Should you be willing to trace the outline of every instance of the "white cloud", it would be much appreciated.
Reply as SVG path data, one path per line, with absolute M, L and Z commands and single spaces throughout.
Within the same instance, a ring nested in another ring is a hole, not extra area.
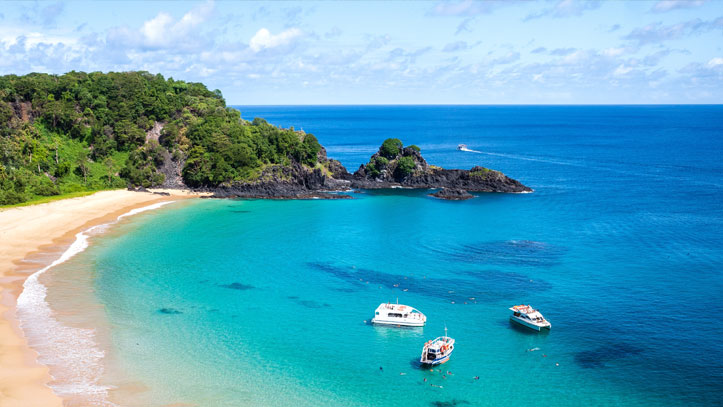
M 714 58 L 713 58 L 706 64 L 710 67 L 715 67 L 721 65 L 723 65 L 723 58 L 721 57 L 716 57 Z
M 613 73 L 614 76 L 622 76 L 632 71 L 633 67 L 626 66 L 622 64 L 617 67 Z
M 567 0 L 559 0 L 553 7 L 547 8 L 537 12 L 529 14 L 525 19 L 525 21 L 548 16 L 556 18 L 560 18 L 578 16 L 582 15 L 586 11 L 598 9 L 603 3 L 599 0 L 587 0 L 583 1 Z
M 704 4 L 707 0 L 660 0 L 653 6 L 652 11 L 655 12 L 665 12 L 670 11 L 675 9 L 690 8 L 698 7 Z
M 189 11 L 176 21 L 169 13 L 160 12 L 153 18 L 144 22 L 138 31 L 131 30 L 126 27 L 119 27 L 109 30 L 109 41 L 133 46 L 138 46 L 148 49 L 158 49 L 174 47 L 187 49 L 197 47 L 202 43 L 199 31 L 199 26 L 210 18 L 213 12 L 214 4 L 210 1 L 200 5 Z
M 613 57 L 619 56 L 623 54 L 626 50 L 623 48 L 608 48 L 606 49 L 605 49 L 601 52 L 604 56 Z
M 269 30 L 265 28 L 261 28 L 249 41 L 249 46 L 254 52 L 258 52 L 264 49 L 268 49 L 289 44 L 298 37 L 302 35 L 302 31 L 297 28 L 290 28 L 276 35 L 271 34 Z

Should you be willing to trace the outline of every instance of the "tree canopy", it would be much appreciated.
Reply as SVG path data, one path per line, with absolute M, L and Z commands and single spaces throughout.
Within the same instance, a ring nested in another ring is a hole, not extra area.
M 182 176 L 185 183 L 193 187 L 212 187 L 226 182 L 251 179 L 266 165 L 298 163 L 309 166 L 316 165 L 321 146 L 313 135 L 276 127 L 259 118 L 250 122 L 242 119 L 239 111 L 227 107 L 220 91 L 210 91 L 203 84 L 180 81 L 146 72 L 93 73 L 71 72 L 63 75 L 37 74 L 0 76 L 0 205 L 23 202 L 34 197 L 86 190 L 122 187 L 131 184 L 149 187 L 163 184 L 165 176 L 161 170 L 170 162 L 183 164 Z M 160 134 L 153 134 L 160 127 Z

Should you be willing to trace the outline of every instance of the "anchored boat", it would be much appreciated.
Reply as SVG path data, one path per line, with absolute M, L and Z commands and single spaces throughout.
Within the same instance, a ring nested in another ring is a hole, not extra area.
M 420 360 L 421 365 L 432 366 L 442 364 L 448 361 L 454 349 L 455 341 L 454 339 L 447 336 L 447 329 L 445 326 L 445 335 L 425 343 Z
M 529 305 L 518 305 L 508 308 L 514 313 L 510 318 L 511 320 L 529 328 L 539 331 L 542 329 L 551 329 L 551 324 L 544 318 L 540 312 Z
M 421 327 L 425 325 L 426 321 L 426 316 L 414 308 L 406 305 L 398 304 L 398 301 L 396 304 L 388 303 L 383 303 L 378 306 L 375 312 L 375 316 L 372 320 L 372 324 L 385 325 L 402 326 Z

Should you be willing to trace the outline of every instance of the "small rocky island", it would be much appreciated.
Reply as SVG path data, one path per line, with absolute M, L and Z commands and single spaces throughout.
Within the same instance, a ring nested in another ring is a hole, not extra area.
M 223 184 L 212 190 L 214 197 L 227 198 L 307 199 L 312 198 L 337 199 L 349 199 L 349 195 L 328 193 L 335 191 L 346 191 L 357 189 L 411 188 L 412 189 L 439 189 L 433 196 L 441 199 L 462 200 L 474 197 L 467 191 L 480 192 L 499 192 L 512 193 L 533 192 L 530 188 L 498 171 L 476 166 L 469 170 L 445 169 L 428 164 L 421 154 L 420 148 L 414 145 L 404 147 L 399 139 L 387 139 L 370 159 L 368 163 L 362 165 L 351 175 L 339 161 L 327 158 L 325 149 L 321 149 L 318 154 L 318 164 L 312 168 L 293 161 L 290 165 L 276 165 L 265 168 L 257 180 Z

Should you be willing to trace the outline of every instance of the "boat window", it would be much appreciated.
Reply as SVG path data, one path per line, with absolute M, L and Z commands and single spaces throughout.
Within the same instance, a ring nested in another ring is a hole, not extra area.
M 379 312 L 376 312 L 376 315 L 379 315 Z
M 391 317 L 402 318 L 402 314 L 398 313 L 389 313 L 388 316 Z
M 408 314 L 404 314 L 404 318 L 407 318 L 408 316 Z

